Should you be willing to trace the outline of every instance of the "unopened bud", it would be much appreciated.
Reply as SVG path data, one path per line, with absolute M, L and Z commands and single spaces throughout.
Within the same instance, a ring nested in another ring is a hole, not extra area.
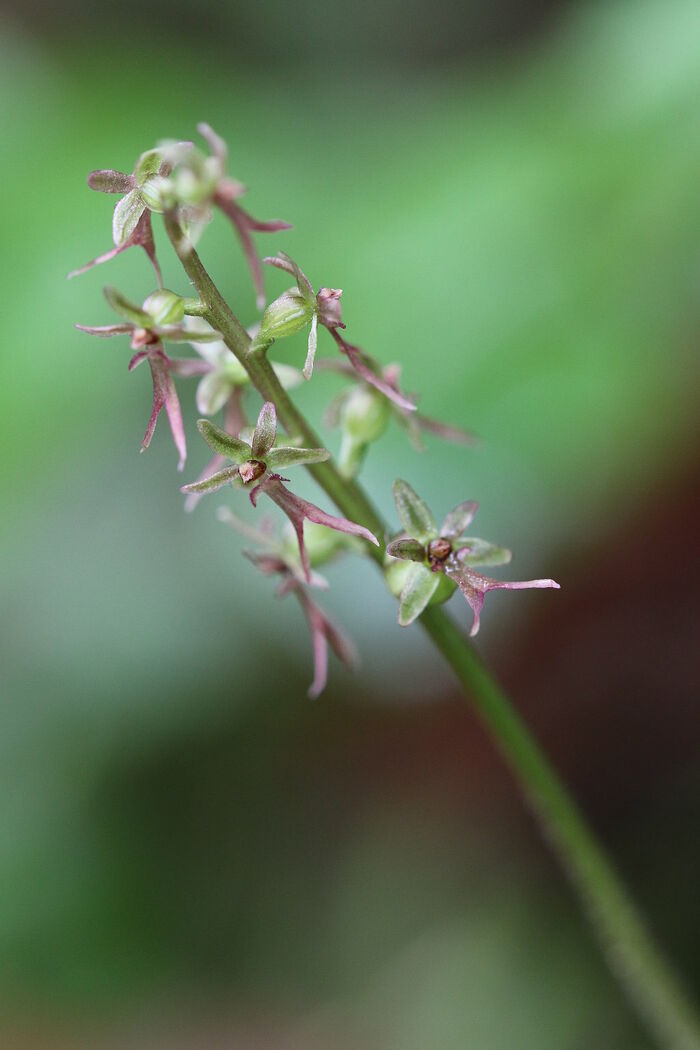
M 259 345 L 269 345 L 277 339 L 292 335 L 310 323 L 314 312 L 313 307 L 297 289 L 292 289 L 284 293 L 267 307 L 261 321 L 260 331 L 255 341 Z
M 344 431 L 351 435 L 355 441 L 366 443 L 374 442 L 384 433 L 389 417 L 389 404 L 386 398 L 373 389 L 366 386 L 356 386 L 352 390 L 344 404 L 341 416 L 341 425 Z
M 175 195 L 172 181 L 164 176 L 156 174 L 146 178 L 139 191 L 141 198 L 149 210 L 160 213 L 164 212 L 175 203 Z
M 156 326 L 178 324 L 184 319 L 185 303 L 180 296 L 168 289 L 159 289 L 150 295 L 143 304 L 143 308 Z

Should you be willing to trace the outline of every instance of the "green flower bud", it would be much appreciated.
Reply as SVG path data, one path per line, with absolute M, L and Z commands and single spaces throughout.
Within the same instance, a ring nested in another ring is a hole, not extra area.
M 133 175 L 134 180 L 137 187 L 141 187 L 147 179 L 159 171 L 163 160 L 163 151 L 158 148 L 154 148 L 142 153 L 138 159 L 134 168 Z
M 175 195 L 172 181 L 167 177 L 155 174 L 145 180 L 139 191 L 141 199 L 150 210 L 159 213 L 164 212 L 175 203 Z
M 260 331 L 255 341 L 256 345 L 268 346 L 277 339 L 292 335 L 310 323 L 314 313 L 314 306 L 296 289 L 291 289 L 283 294 L 266 308 L 261 321 Z
M 388 400 L 369 386 L 354 386 L 343 403 L 339 421 L 342 428 L 342 437 L 339 458 L 339 468 L 344 477 L 349 478 L 354 477 L 359 471 L 370 443 L 378 439 L 386 429 L 390 416 L 390 406 Z
M 393 560 L 386 566 L 384 572 L 388 588 L 395 597 L 400 598 L 407 576 L 413 564 L 411 561 Z M 429 606 L 443 603 L 449 599 L 456 589 L 456 583 L 443 573 L 439 573 L 437 586 L 428 603 Z
M 143 304 L 143 308 L 156 326 L 175 324 L 181 323 L 184 317 L 185 301 L 173 291 L 166 289 L 159 289 L 150 295 Z
M 203 168 L 197 171 L 187 167 L 182 167 L 176 171 L 173 177 L 173 185 L 174 195 L 180 204 L 198 205 L 209 202 L 216 189 L 217 178 Z

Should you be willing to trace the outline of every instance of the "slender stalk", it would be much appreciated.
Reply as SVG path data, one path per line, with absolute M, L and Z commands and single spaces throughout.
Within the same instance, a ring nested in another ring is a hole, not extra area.
M 631 1002 L 661 1046 L 674 1050 L 700 1050 L 700 1023 L 692 1003 L 663 954 L 658 949 L 610 859 L 588 825 L 562 781 L 515 708 L 443 608 L 432 607 L 425 610 L 418 621 L 454 671 L 519 784 L 546 837 L 550 840 L 597 934 L 612 971 L 626 991 Z M 205 309 L 203 316 L 221 333 L 226 344 L 244 366 L 262 398 L 274 402 L 278 417 L 291 437 L 300 438 L 308 447 L 320 447 L 321 441 L 282 387 L 264 354 L 252 352 L 250 339 L 207 273 L 196 252 L 186 243 L 174 215 L 165 214 L 167 233 Z M 359 483 L 344 479 L 331 460 L 306 468 L 345 516 L 367 527 L 381 538 L 387 534 L 387 528 Z M 368 544 L 366 548 L 380 565 L 383 561 L 383 551 Z

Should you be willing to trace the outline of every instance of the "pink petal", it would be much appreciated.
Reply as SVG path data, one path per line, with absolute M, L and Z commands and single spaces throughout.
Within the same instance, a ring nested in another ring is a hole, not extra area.
M 129 362 L 128 367 L 128 371 L 131 372 L 149 356 L 147 351 L 143 350 L 140 350 L 132 356 Z
M 163 286 L 161 269 L 157 260 L 156 253 L 155 243 L 153 235 L 151 215 L 150 211 L 146 209 L 138 223 L 129 241 L 129 245 L 139 246 L 143 248 L 152 264 L 154 269 L 159 287 Z
M 404 410 L 412 412 L 416 410 L 416 405 L 391 386 L 385 379 L 376 374 L 367 362 L 367 357 L 360 348 L 345 341 L 336 328 L 329 329 L 339 348 L 349 359 L 355 371 L 368 383 L 373 386 Z
M 559 589 L 561 585 L 550 579 L 544 579 L 525 581 L 500 581 L 486 577 L 471 569 L 464 568 L 457 572 L 452 572 L 448 570 L 448 574 L 455 580 L 474 613 L 474 620 L 470 632 L 470 636 L 474 636 L 478 632 L 480 624 L 480 615 L 485 594 L 492 590 L 502 589 L 511 590 L 537 588 L 550 588 Z
M 308 691 L 309 698 L 317 698 L 325 687 L 327 680 L 328 655 L 327 648 L 329 642 L 338 658 L 349 666 L 353 666 L 356 661 L 356 654 L 351 641 L 331 621 L 326 614 L 309 596 L 304 587 L 298 586 L 294 590 L 307 618 L 311 635 L 314 661 L 314 679 Z
M 465 445 L 474 445 L 479 443 L 479 438 L 474 434 L 464 429 L 442 423 L 417 413 L 416 418 L 419 426 L 424 430 L 434 434 L 443 439 L 453 443 Z
M 130 334 L 134 326 L 130 324 L 122 324 L 103 326 L 87 326 L 76 324 L 75 327 L 79 330 L 100 337 L 110 337 L 123 334 Z
M 179 454 L 178 471 L 182 472 L 187 457 L 186 440 L 180 403 L 173 378 L 168 367 L 166 375 L 166 397 L 165 406 L 174 443 Z
M 66 276 L 70 279 L 84 273 L 96 266 L 111 260 L 132 246 L 139 246 L 144 249 L 154 267 L 159 287 L 162 287 L 162 274 L 156 256 L 155 244 L 153 236 L 150 212 L 145 210 L 130 238 L 122 244 L 104 253 L 77 269 L 72 271 Z
M 172 436 L 180 457 L 177 470 L 182 470 L 186 459 L 186 448 L 184 430 L 179 402 L 172 377 L 169 372 L 167 357 L 161 350 L 149 354 L 148 359 L 153 381 L 153 401 L 151 414 L 142 444 L 142 452 L 150 445 L 160 411 L 165 407 L 169 420 Z
M 67 279 L 71 279 L 86 272 L 95 266 L 111 260 L 130 247 L 130 242 L 127 242 L 122 245 L 116 247 L 91 260 L 82 266 L 68 273 Z
M 291 228 L 287 223 L 258 223 L 246 212 L 236 204 L 234 200 L 218 191 L 214 197 L 214 202 L 229 218 L 235 227 L 243 248 L 251 274 L 256 292 L 256 304 L 258 309 L 264 309 L 266 302 L 262 266 L 250 234 L 251 229 L 266 232 Z

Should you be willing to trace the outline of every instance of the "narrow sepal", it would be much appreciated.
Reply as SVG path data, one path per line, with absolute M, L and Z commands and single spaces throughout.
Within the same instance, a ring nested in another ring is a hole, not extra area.
M 201 480 L 182 486 L 180 491 L 184 493 L 194 493 L 199 494 L 215 492 L 225 485 L 234 481 L 239 477 L 238 468 L 235 465 L 218 471 Z
M 268 223 L 260 223 L 255 220 L 245 211 L 226 193 L 217 190 L 212 201 L 225 213 L 233 224 L 242 246 L 250 271 L 256 293 L 256 306 L 261 311 L 265 306 L 264 282 L 261 263 L 251 236 L 251 231 L 264 232 L 269 232 L 291 228 L 289 224 L 279 221 Z
M 401 479 L 397 479 L 393 486 L 393 494 L 399 518 L 404 529 L 408 535 L 424 543 L 438 536 L 437 526 L 434 517 L 425 503 L 415 492 L 410 485 Z
M 418 540 L 406 537 L 402 537 L 389 543 L 386 549 L 386 553 L 394 558 L 416 562 L 425 562 L 426 554 L 425 547 Z
M 277 424 L 275 407 L 273 403 L 268 401 L 263 404 L 254 431 L 252 441 L 252 458 L 264 460 L 271 449 L 275 440 Z
M 459 561 L 466 565 L 476 567 L 497 566 L 507 564 L 512 560 L 512 552 L 508 549 L 474 537 L 459 537 L 455 545 L 459 547 L 456 555 Z
M 124 245 L 132 236 L 146 208 L 145 204 L 138 189 L 133 189 L 117 202 L 113 215 L 113 239 L 116 246 Z
M 124 334 L 130 334 L 133 330 L 133 326 L 128 324 L 123 324 L 103 326 L 88 326 L 76 324 L 75 328 L 92 335 L 100 337 L 111 337 Z
M 300 465 L 324 462 L 330 458 L 330 452 L 325 449 L 308 449 L 283 446 L 273 448 L 263 457 L 255 458 L 265 458 L 268 466 L 274 469 Z M 253 453 L 255 455 L 254 446 Z
M 298 265 L 285 253 L 281 251 L 274 257 L 265 257 L 263 260 L 264 263 L 282 270 L 293 276 L 297 284 L 299 290 L 310 305 L 316 307 L 316 297 L 312 286 L 305 274 Z
M 142 215 L 131 237 L 124 243 L 109 250 L 68 274 L 68 279 L 82 274 L 96 266 L 111 260 L 132 246 L 142 247 L 146 253 L 154 269 L 159 286 L 162 286 L 162 276 L 159 264 L 157 260 L 150 213 L 146 210 Z
M 182 470 L 186 459 L 186 447 L 184 430 L 179 402 L 173 380 L 169 373 L 168 362 L 162 351 L 147 355 L 153 382 L 153 401 L 151 415 L 142 443 L 142 452 L 150 445 L 160 411 L 165 407 L 168 418 L 173 439 L 179 454 L 178 470 Z
M 197 423 L 198 429 L 211 449 L 218 454 L 222 455 L 238 464 L 248 461 L 251 457 L 251 446 L 230 434 L 207 419 L 200 419 Z
M 447 515 L 442 525 L 440 532 L 441 536 L 451 539 L 461 535 L 473 519 L 478 509 L 478 503 L 474 501 L 463 501 L 450 511 Z
M 339 348 L 347 357 L 356 373 L 364 380 L 382 393 L 404 411 L 416 411 L 416 406 L 414 402 L 402 394 L 375 371 L 370 365 L 368 356 L 358 347 L 344 340 L 336 329 L 329 329 Z
M 317 350 L 318 336 L 318 315 L 314 312 L 311 323 L 307 347 L 307 355 L 303 369 L 303 375 L 306 380 L 310 380 L 313 372 L 314 363 Z
M 230 394 L 230 385 L 225 375 L 218 371 L 211 371 L 201 379 L 197 387 L 196 396 L 196 405 L 198 412 L 205 416 L 215 415 L 225 404 Z M 195 362 L 198 364 L 206 366 L 205 362 Z
M 197 123 L 197 131 L 205 140 L 213 156 L 217 157 L 222 163 L 222 167 L 226 163 L 228 155 L 228 148 L 225 142 L 212 128 L 208 123 L 204 122 Z
M 148 314 L 143 309 L 132 302 L 114 287 L 109 286 L 104 288 L 104 295 L 107 301 L 113 310 L 127 321 L 136 326 L 148 328 L 152 325 L 152 321 Z
M 138 186 L 151 175 L 155 175 L 160 171 L 163 159 L 163 151 L 159 148 L 153 148 L 140 155 L 134 168 L 133 177 Z
M 418 425 L 421 429 L 452 443 L 468 446 L 478 445 L 480 440 L 478 436 L 471 432 L 464 429 L 435 420 L 418 413 L 416 413 L 416 420 Z
M 133 188 L 134 182 L 133 176 L 128 174 L 111 169 L 101 169 L 90 172 L 87 178 L 88 185 L 92 190 L 105 193 L 118 194 L 126 194 Z
M 424 611 L 440 582 L 440 575 L 432 571 L 423 565 L 411 564 L 408 569 L 400 599 L 399 610 L 399 625 L 408 626 Z
M 328 643 L 339 659 L 348 666 L 353 667 L 356 663 L 356 651 L 350 639 L 333 624 L 323 609 L 312 600 L 304 588 L 299 585 L 294 591 L 305 613 L 311 634 L 314 663 L 314 677 L 308 692 L 310 698 L 317 698 L 325 688 L 327 681 L 327 670 L 328 658 L 327 649 Z

